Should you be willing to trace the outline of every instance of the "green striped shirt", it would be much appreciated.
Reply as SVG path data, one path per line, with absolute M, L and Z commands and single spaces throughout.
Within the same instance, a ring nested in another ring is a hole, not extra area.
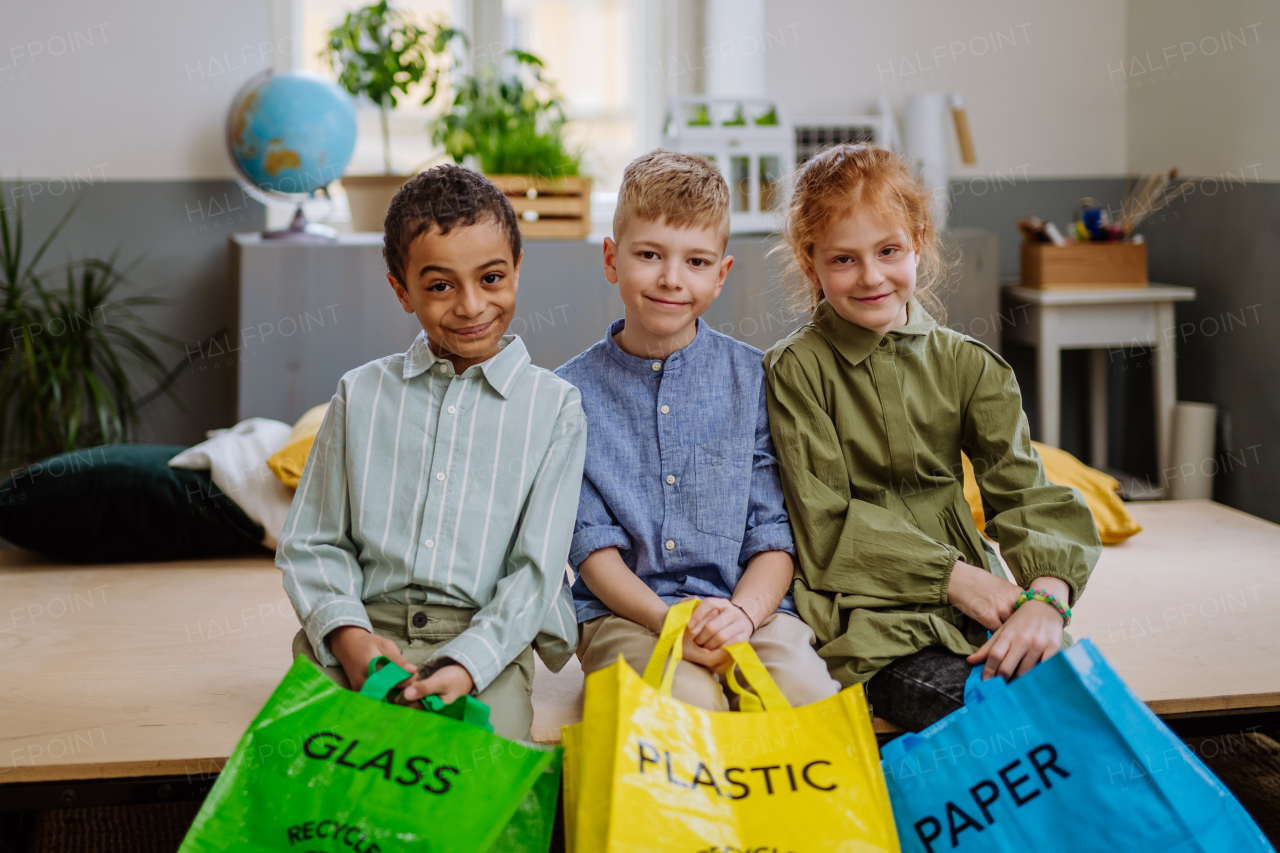
M 431 662 L 450 658 L 467 668 L 479 693 L 532 641 L 549 667 L 558 671 L 576 646 L 576 625 L 565 569 L 578 502 L 586 439 L 586 422 L 578 389 L 532 363 L 519 336 L 507 336 L 498 355 L 457 375 L 451 363 L 433 355 L 423 332 L 406 353 L 379 359 L 347 373 L 341 380 L 312 448 L 278 546 L 276 562 L 284 576 L 284 586 L 322 664 L 338 665 L 324 638 L 340 625 L 371 626 L 363 603 L 438 604 L 478 610 L 468 629 L 437 652 Z

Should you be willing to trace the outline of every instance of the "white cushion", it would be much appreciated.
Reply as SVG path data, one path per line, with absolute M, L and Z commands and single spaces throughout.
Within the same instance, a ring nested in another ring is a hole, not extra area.
M 228 429 L 210 430 L 206 441 L 187 449 L 170 460 L 169 466 L 197 470 L 210 470 L 213 483 L 239 506 L 250 519 L 264 526 L 263 546 L 275 550 L 295 492 L 278 479 L 266 464 L 267 459 L 286 445 L 291 433 L 292 425 L 265 418 L 250 418 Z

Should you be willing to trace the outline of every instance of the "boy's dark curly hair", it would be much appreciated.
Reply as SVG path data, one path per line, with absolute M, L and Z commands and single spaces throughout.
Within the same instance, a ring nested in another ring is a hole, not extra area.
M 522 245 L 517 216 L 511 204 L 501 190 L 477 172 L 452 164 L 443 164 L 420 173 L 404 184 L 395 195 L 385 216 L 383 256 L 389 271 L 399 283 L 406 285 L 405 272 L 409 244 L 435 226 L 445 235 L 455 226 L 469 226 L 487 218 L 492 219 L 506 234 L 511 250 L 513 263 L 520 258 Z

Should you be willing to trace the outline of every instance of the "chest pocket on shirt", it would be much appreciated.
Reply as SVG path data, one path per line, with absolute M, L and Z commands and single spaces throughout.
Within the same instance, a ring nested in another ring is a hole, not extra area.
M 752 448 L 742 441 L 723 440 L 699 446 L 694 449 L 695 491 L 694 500 L 695 506 L 694 519 L 695 527 L 701 532 L 740 541 L 744 537 L 751 480 Z

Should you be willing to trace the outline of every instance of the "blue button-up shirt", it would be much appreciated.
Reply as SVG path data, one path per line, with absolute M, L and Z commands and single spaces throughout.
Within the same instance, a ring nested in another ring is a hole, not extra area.
M 616 546 L 627 566 L 669 605 L 687 596 L 730 597 L 751 556 L 771 549 L 795 554 L 767 419 L 761 351 L 717 332 L 699 319 L 695 340 L 663 361 L 626 354 L 613 340 L 625 321 L 613 322 L 604 339 L 555 371 L 579 388 L 588 424 L 584 477 L 568 562 L 576 569 L 594 550 Z M 579 578 L 572 588 L 579 622 L 612 613 Z M 790 591 L 778 609 L 795 614 Z

